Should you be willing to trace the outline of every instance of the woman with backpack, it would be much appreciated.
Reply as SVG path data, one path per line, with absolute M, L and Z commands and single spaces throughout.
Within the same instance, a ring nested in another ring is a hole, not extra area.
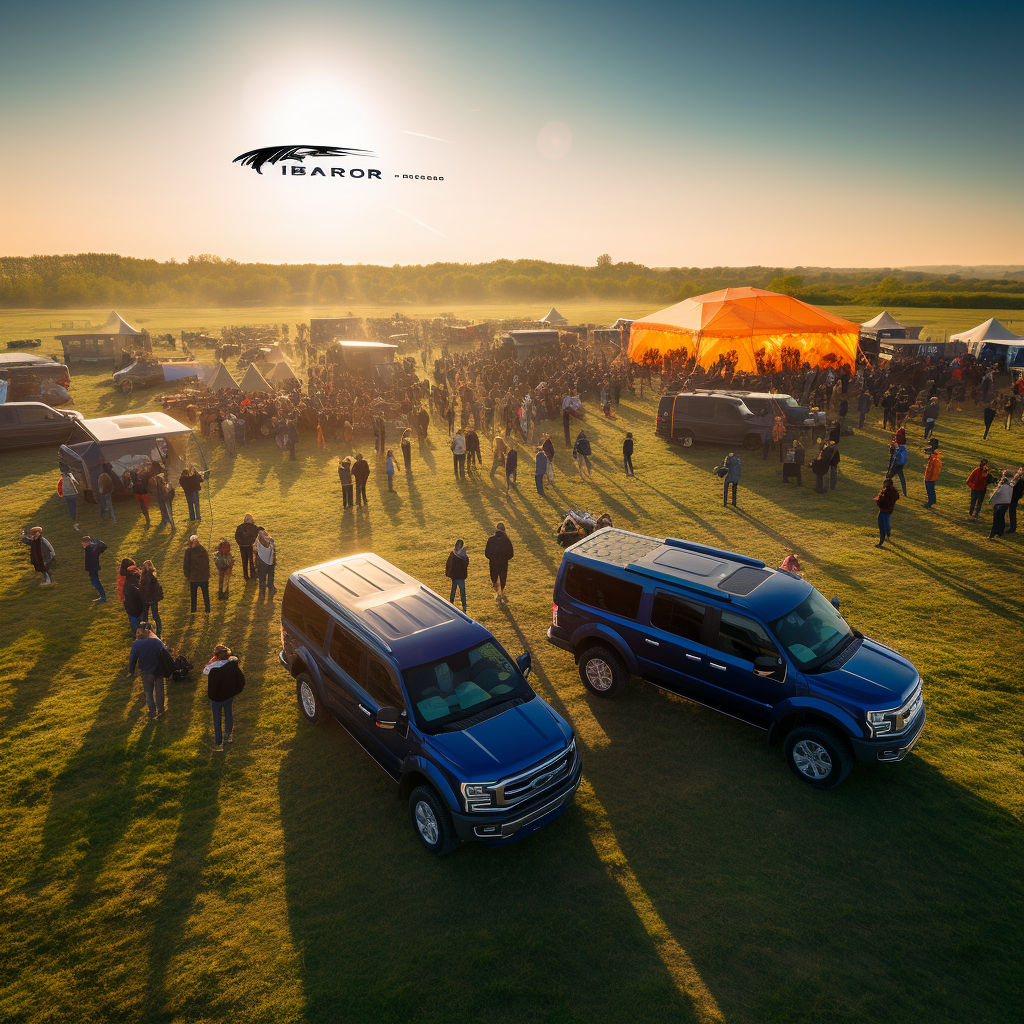
M 234 561 L 230 543 L 226 537 L 222 537 L 218 543 L 214 556 L 214 562 L 218 572 L 218 600 L 226 600 L 229 593 L 229 583 Z
M 223 751 L 225 741 L 229 743 L 233 741 L 233 720 L 232 705 L 234 698 L 244 690 L 245 678 L 237 660 L 226 645 L 217 645 L 212 658 L 203 671 L 208 681 L 208 697 L 212 705 L 215 744 L 213 750 Z
M 889 467 L 886 475 L 890 478 L 899 477 L 904 498 L 907 496 L 904 468 L 908 460 L 905 429 L 901 426 L 895 433 L 889 447 L 890 455 Z
M 451 587 L 449 601 L 454 604 L 456 591 L 460 593 L 463 611 L 467 611 L 466 582 L 469 560 L 467 550 L 462 539 L 458 539 L 448 557 L 445 574 L 451 581 Z
M 157 573 L 154 564 L 151 560 L 144 560 L 139 587 L 140 594 L 145 606 L 145 614 L 147 619 L 151 619 L 154 624 L 157 637 L 162 635 L 162 621 L 159 614 L 158 606 L 164 595 L 162 586 L 158 579 Z

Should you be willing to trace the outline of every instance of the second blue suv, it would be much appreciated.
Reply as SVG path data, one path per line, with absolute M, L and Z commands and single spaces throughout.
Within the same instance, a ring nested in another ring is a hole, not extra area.
M 801 778 L 817 788 L 831 788 L 846 779 L 856 758 L 872 764 L 899 761 L 915 746 L 926 721 L 921 679 L 913 665 L 893 650 L 851 629 L 835 607 L 802 578 L 786 571 L 768 569 L 762 561 L 681 540 L 663 540 L 613 529 L 597 531 L 565 552 L 556 580 L 548 641 L 575 655 L 583 685 L 596 696 L 614 697 L 634 674 L 687 698 L 766 730 L 770 739 L 781 738 L 789 766 Z

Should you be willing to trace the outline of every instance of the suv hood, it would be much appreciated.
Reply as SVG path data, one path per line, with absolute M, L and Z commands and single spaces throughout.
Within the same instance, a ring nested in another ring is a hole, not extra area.
M 516 773 L 563 749 L 572 737 L 572 730 L 538 695 L 531 700 L 464 730 L 441 733 L 424 738 L 424 744 L 449 763 L 464 780 L 476 778 L 494 781 Z
M 899 706 L 910 697 L 919 683 L 920 677 L 912 663 L 887 647 L 864 637 L 854 655 L 839 668 L 807 675 L 810 692 L 831 693 L 863 708 L 874 709 Z

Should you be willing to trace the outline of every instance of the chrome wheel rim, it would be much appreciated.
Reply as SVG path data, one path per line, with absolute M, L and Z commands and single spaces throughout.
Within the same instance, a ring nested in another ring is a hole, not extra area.
M 305 714 L 310 718 L 314 718 L 316 714 L 316 700 L 311 688 L 307 682 L 303 681 L 300 687 L 300 695 L 301 701 Z
M 417 828 L 420 835 L 428 845 L 433 846 L 437 844 L 439 831 L 437 821 L 433 811 L 429 804 L 421 800 L 416 805 L 414 815 Z
M 801 740 L 793 747 L 793 759 L 796 766 L 801 773 L 808 778 L 818 780 L 826 778 L 832 772 L 832 762 L 828 750 L 820 744 L 812 740 Z
M 586 673 L 588 682 L 594 689 L 602 692 L 610 689 L 613 681 L 613 676 L 611 668 L 603 659 L 595 658 L 587 662 Z

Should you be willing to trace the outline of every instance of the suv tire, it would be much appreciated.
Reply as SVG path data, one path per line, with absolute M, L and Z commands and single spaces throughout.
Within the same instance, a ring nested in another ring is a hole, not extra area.
M 296 692 L 300 714 L 311 725 L 320 726 L 325 723 L 326 715 L 312 679 L 306 672 L 300 672 L 296 677 Z
M 763 446 L 763 442 L 759 434 L 748 433 L 743 440 L 743 447 L 749 451 L 754 451 Z
M 603 644 L 597 644 L 587 648 L 579 659 L 578 669 L 581 680 L 588 691 L 593 694 L 605 698 L 612 698 L 618 695 L 625 686 L 629 678 L 629 673 L 618 654 L 611 648 Z
M 450 815 L 442 800 L 431 786 L 425 785 L 412 790 L 409 801 L 409 808 L 416 834 L 422 845 L 430 852 L 439 857 L 446 855 L 456 848 L 459 842 L 454 830 Z
M 692 431 L 688 430 L 682 430 L 677 436 L 676 441 L 678 445 L 688 448 L 692 446 L 694 441 L 694 435 Z
M 854 758 L 847 741 L 834 729 L 825 725 L 812 724 L 796 727 L 786 736 L 784 747 L 786 757 L 791 769 L 800 779 L 819 789 L 831 789 L 843 782 L 852 770 Z

